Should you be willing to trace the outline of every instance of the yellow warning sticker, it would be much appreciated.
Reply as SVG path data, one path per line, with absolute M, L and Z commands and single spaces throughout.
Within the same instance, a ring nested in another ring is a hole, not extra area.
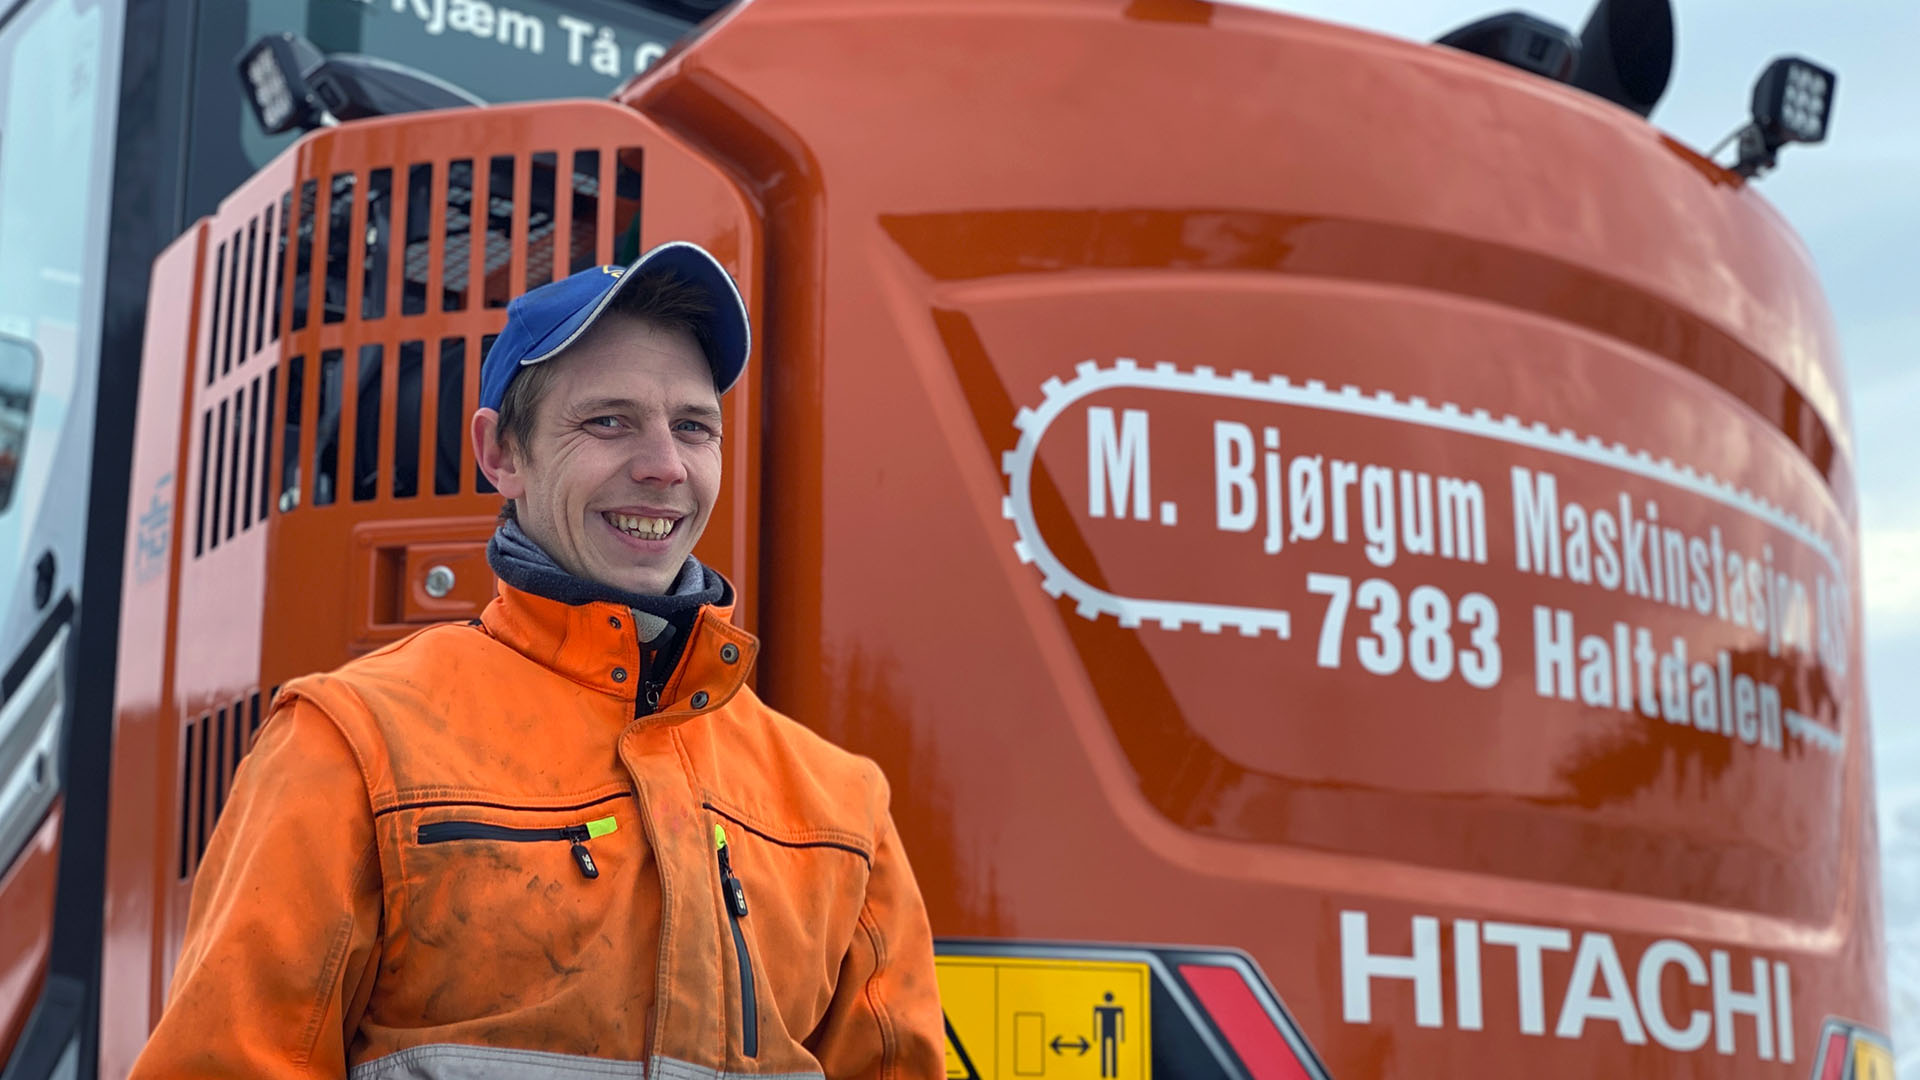
M 946 1071 L 947 1080 L 1150 1080 L 1151 1040 L 1149 1009 L 1151 974 L 1145 963 L 990 956 L 940 955 L 937 969 L 947 1028 Z
M 1890 1050 L 1884 1045 L 1856 1036 L 1853 1041 L 1854 1059 L 1853 1080 L 1895 1080 L 1893 1057 Z

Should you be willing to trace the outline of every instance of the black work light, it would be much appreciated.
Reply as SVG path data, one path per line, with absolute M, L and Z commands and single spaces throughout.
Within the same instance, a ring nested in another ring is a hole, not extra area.
M 295 129 L 308 130 L 325 125 L 332 119 L 306 80 L 305 72 L 319 68 L 325 57 L 310 43 L 294 34 L 282 33 L 263 37 L 241 55 L 237 63 L 250 103 L 263 130 L 270 135 Z
M 484 101 L 470 92 L 427 73 L 377 57 L 343 54 L 327 55 L 300 36 L 280 32 L 259 39 L 236 59 L 237 70 L 260 125 L 269 135 L 297 129 L 304 131 L 357 119 L 427 110 L 484 105 Z
M 1751 107 L 1751 122 L 1732 136 L 1738 139 L 1738 158 L 1731 171 L 1751 180 L 1775 166 L 1778 149 L 1789 143 L 1819 143 L 1826 138 L 1837 79 L 1835 72 L 1800 57 L 1790 56 L 1774 59 L 1754 85 Z
M 1752 102 L 1752 117 L 1767 142 L 1776 147 L 1789 142 L 1818 143 L 1825 139 L 1836 79 L 1834 72 L 1797 57 L 1783 57 L 1773 61 L 1756 82 Z

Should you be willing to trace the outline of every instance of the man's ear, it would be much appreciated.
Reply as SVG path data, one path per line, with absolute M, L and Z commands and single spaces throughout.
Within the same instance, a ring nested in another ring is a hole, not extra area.
M 505 499 L 520 499 L 525 493 L 527 485 L 520 454 L 502 440 L 499 413 L 492 408 L 479 408 L 471 419 L 470 434 L 476 463 L 485 477 Z

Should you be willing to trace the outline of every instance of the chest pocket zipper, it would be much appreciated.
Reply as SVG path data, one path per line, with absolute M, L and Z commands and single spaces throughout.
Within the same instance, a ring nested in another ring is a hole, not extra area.
M 578 825 L 550 828 L 518 828 L 475 822 L 454 821 L 425 824 L 418 827 L 416 840 L 421 845 L 468 840 L 487 840 L 513 842 L 570 842 L 572 858 L 584 878 L 598 878 L 599 871 L 586 845 L 587 841 L 617 831 L 617 819 L 609 816 Z
M 742 1016 L 742 1049 L 745 1057 L 757 1058 L 758 1040 L 757 1007 L 754 973 L 750 955 L 741 924 L 748 911 L 743 885 L 732 870 L 724 827 L 716 823 L 713 832 L 723 898 L 727 910 L 740 973 Z

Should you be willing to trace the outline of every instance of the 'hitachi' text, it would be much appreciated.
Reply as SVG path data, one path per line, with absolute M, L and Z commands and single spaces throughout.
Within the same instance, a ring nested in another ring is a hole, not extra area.
M 1520 1034 L 1575 1039 L 1613 1035 L 1629 1045 L 1653 1044 L 1677 1052 L 1701 1051 L 1710 1041 L 1718 1054 L 1792 1063 L 1795 1059 L 1792 980 L 1788 964 L 1711 948 L 1705 957 L 1691 944 L 1670 938 L 1655 941 L 1637 954 L 1622 951 L 1609 933 L 1514 923 L 1452 919 L 1452 948 L 1442 952 L 1440 919 L 1428 915 L 1411 918 L 1411 954 L 1378 947 L 1371 939 L 1368 912 L 1350 910 L 1339 913 L 1344 1018 L 1348 1023 L 1371 1024 L 1375 1002 L 1412 1003 L 1416 1025 L 1427 1028 L 1453 1027 L 1460 1031 L 1518 1030 Z M 1517 1014 L 1489 1014 L 1483 994 L 1483 966 L 1510 963 L 1518 993 Z M 1564 984 L 1547 985 L 1545 954 L 1573 951 L 1574 959 Z M 1450 959 L 1452 995 L 1446 994 L 1446 959 Z M 1669 968 L 1677 968 L 1684 980 L 1666 978 Z M 1678 985 L 1705 989 L 1673 993 Z

